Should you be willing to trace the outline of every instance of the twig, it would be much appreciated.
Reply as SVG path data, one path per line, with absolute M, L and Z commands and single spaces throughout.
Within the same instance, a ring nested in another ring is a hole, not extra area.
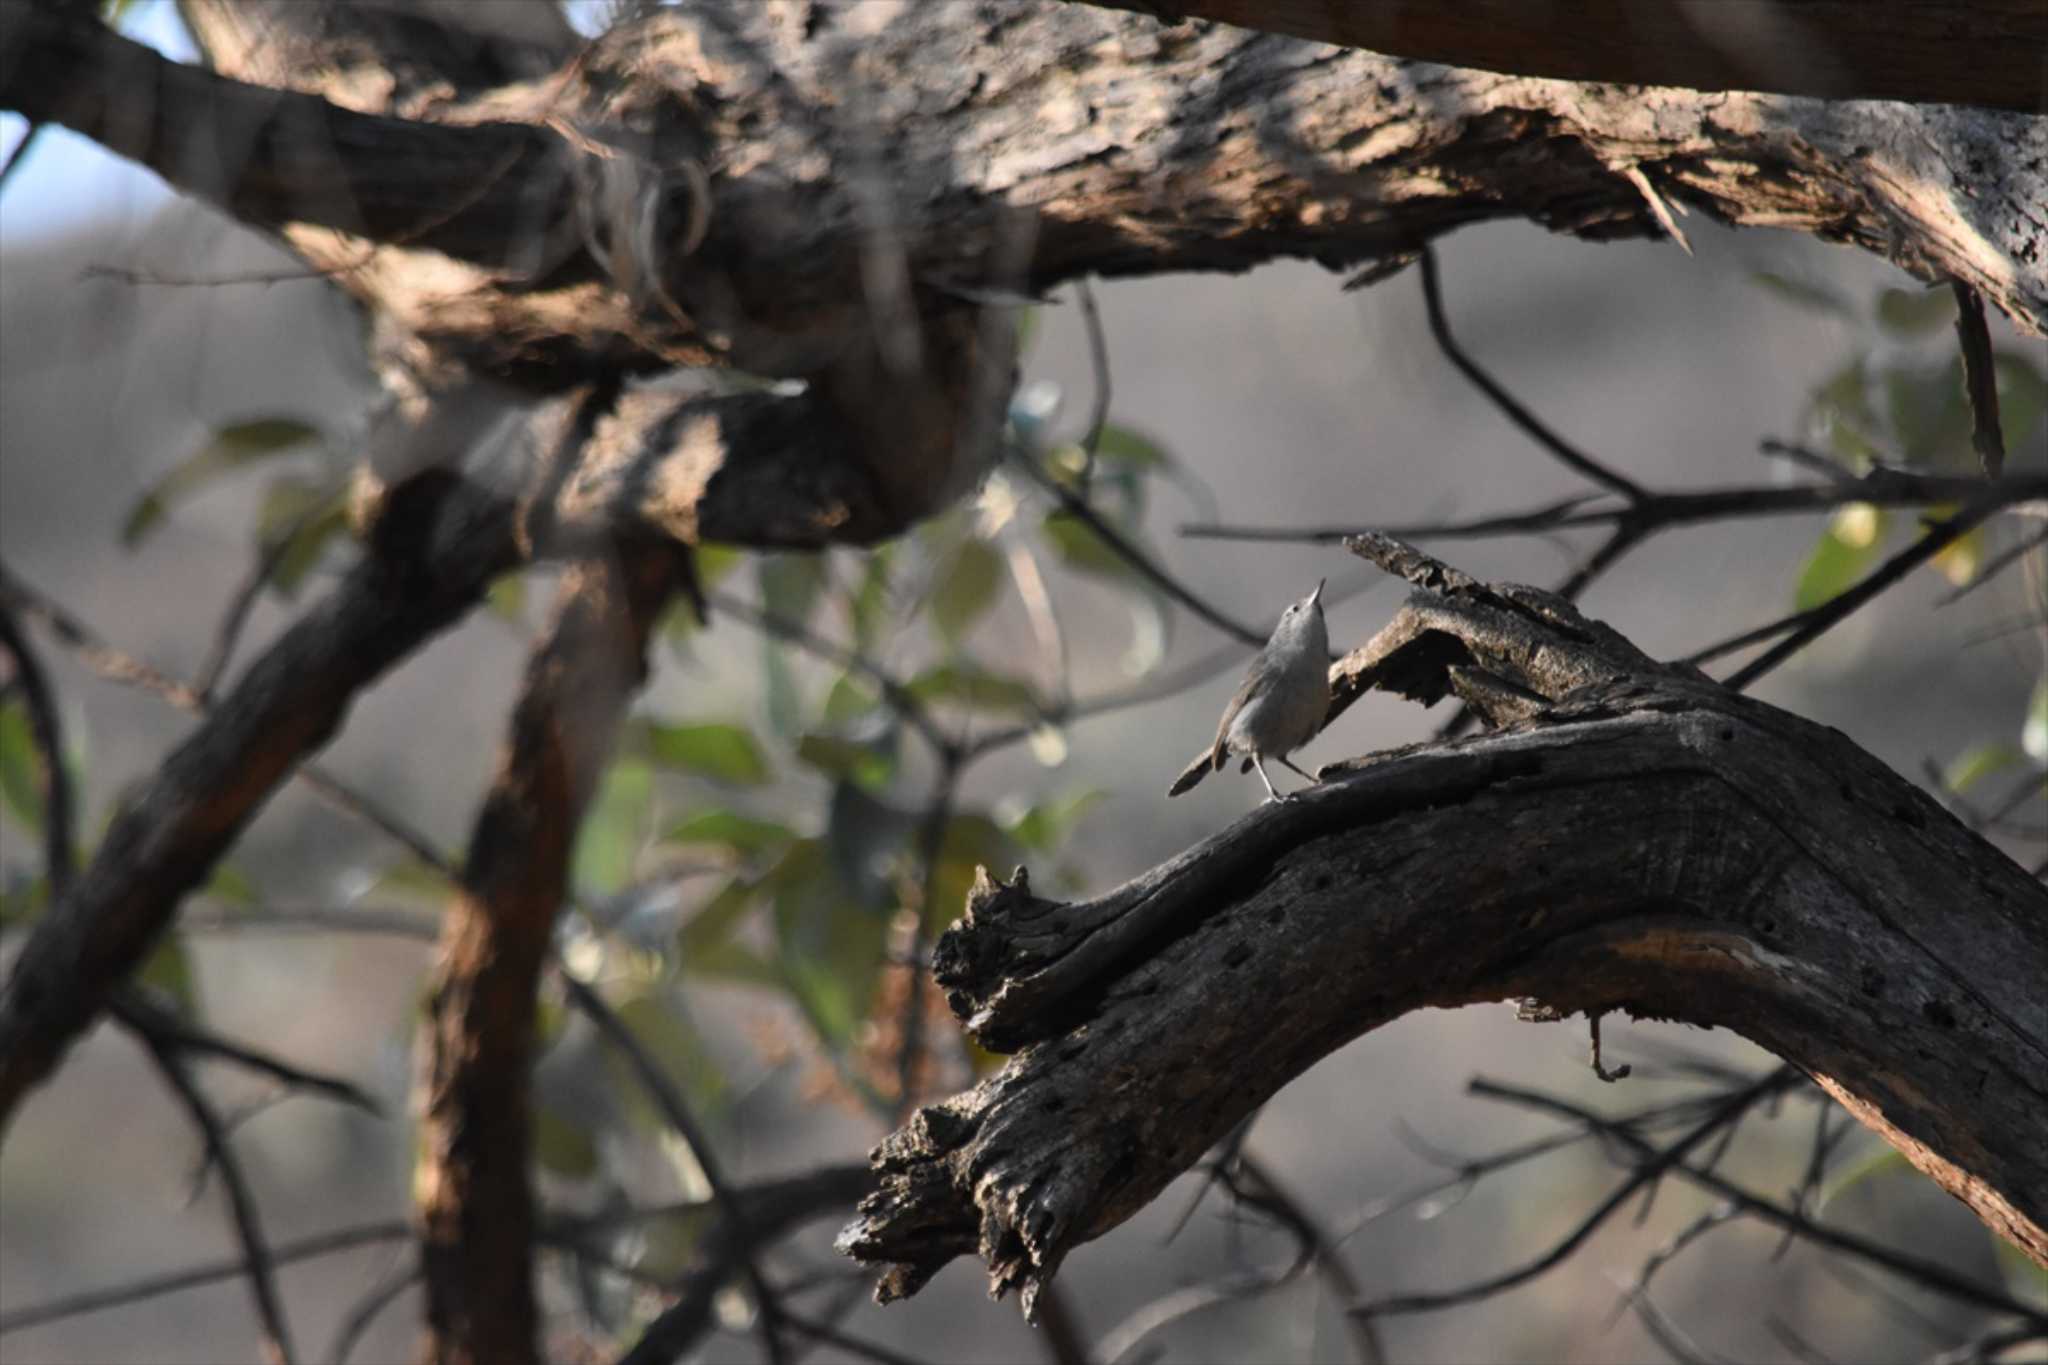
M 2002 472 L 2006 453 L 2000 418 L 1995 364 L 1982 301 L 1976 290 L 1959 280 L 1950 281 L 1957 308 L 1954 322 L 1961 356 L 1965 389 L 1973 415 L 1972 443 L 1987 479 L 1997 479 Z
M 255 1200 L 216 1112 L 187 1072 L 175 1049 L 145 1030 L 138 1035 L 158 1069 L 203 1136 L 208 1160 L 219 1169 L 228 1200 L 231 1222 L 243 1251 L 242 1268 L 249 1281 L 268 1356 L 287 1365 L 295 1359 L 287 1321 L 277 1292 L 274 1260 L 265 1241 Z
M 1732 691 L 1741 691 L 1916 568 L 1962 538 L 2004 505 L 1994 487 L 1963 506 L 1947 519 L 1930 525 L 1913 545 L 1897 553 L 1869 575 L 1825 603 L 1778 624 L 1797 622 L 1785 637 L 1723 681 Z
M 1084 497 L 1092 485 L 1098 449 L 1107 421 L 1112 399 L 1111 373 L 1106 338 L 1097 302 L 1089 282 L 1084 278 L 1076 281 L 1075 286 L 1087 335 L 1094 383 L 1094 389 L 1089 423 L 1081 443 L 1085 458 L 1078 484 Z
M 1080 1322 L 1064 1289 L 1057 1285 L 1048 1285 L 1039 1293 L 1035 1308 L 1036 1324 L 1048 1361 L 1053 1365 L 1089 1365 L 1090 1359 Z
M 38 757 L 38 773 L 42 789 L 45 876 L 50 901 L 53 905 L 68 891 L 76 869 L 74 832 L 75 800 L 64 758 L 62 724 L 46 671 L 20 628 L 11 604 L 0 596 L 0 646 L 9 654 L 27 713 L 32 743 Z
M 238 586 L 217 628 L 207 656 L 198 671 L 192 686 L 204 705 L 211 705 L 219 679 L 226 668 L 256 600 L 291 548 L 298 535 L 326 510 L 317 501 L 262 547 L 250 571 Z
M 1590 1062 L 1593 1072 L 1601 1081 L 1611 1083 L 1620 1081 L 1632 1073 L 1632 1066 L 1624 1064 L 1610 1070 L 1603 1064 L 1601 1028 L 1604 1012 L 1596 1011 L 1589 1014 L 1590 1052 Z
M 857 1358 L 874 1362 L 878 1365 L 929 1365 L 917 1358 L 845 1332 L 829 1322 L 797 1313 L 785 1313 L 785 1319 L 790 1327 Z
M 926 930 L 937 891 L 940 859 L 964 761 L 957 747 L 942 756 L 941 766 L 919 828 L 920 894 L 909 952 L 908 979 L 899 1027 L 899 1045 L 896 1065 L 898 1089 L 891 1125 L 904 1123 L 917 1102 L 917 1068 L 924 1049 L 927 979 L 928 938 Z
M 1633 1140 L 1649 1152 L 1625 1181 L 1578 1221 L 1569 1233 L 1538 1256 L 1510 1270 L 1453 1290 L 1395 1297 L 1372 1303 L 1353 1311 L 1369 1315 L 1432 1311 L 1474 1302 L 1531 1280 L 1562 1263 L 1632 1196 L 1681 1165 L 1690 1152 L 1722 1130 L 1768 1094 L 1788 1083 L 1791 1068 L 1782 1068 L 1716 1102 L 1705 1119 L 1667 1148 L 1651 1149 L 1638 1138 Z M 1472 1082 L 1473 1093 L 1492 1093 L 1483 1081 Z M 1598 1127 L 1594 1116 L 1587 1116 L 1587 1124 Z
M 124 1024 L 175 1054 L 215 1057 L 273 1078 L 291 1089 L 311 1091 L 382 1118 L 384 1112 L 376 1099 L 348 1080 L 309 1071 L 261 1051 L 196 1028 L 132 992 L 124 992 L 114 997 L 109 1010 Z
M 1662 1168 L 1778 1227 L 1795 1226 L 1803 1239 L 1857 1257 L 1948 1297 L 2015 1316 L 2048 1329 L 2048 1315 L 1998 1291 L 1975 1283 L 1944 1266 L 1922 1260 L 1817 1222 L 1720 1177 L 1676 1160 L 1665 1160 L 1673 1149 L 1658 1150 L 1636 1134 L 1568 1100 L 1479 1078 L 1468 1087 L 1473 1094 L 1561 1115 L 1592 1126 L 1615 1139 L 1649 1163 L 1662 1162 Z M 1758 1085 L 1785 1084 L 1789 1067 L 1768 1074 Z
M 1076 493 L 1043 470 L 1034 458 L 1021 451 L 1014 453 L 1016 464 L 1058 502 L 1061 509 L 1091 529 L 1113 553 L 1130 565 L 1137 574 L 1211 626 L 1254 648 L 1263 647 L 1267 638 L 1221 612 L 1171 576 Z
M 735 1247 L 738 1264 L 756 1300 L 763 1341 L 771 1360 L 782 1360 L 783 1348 L 778 1333 L 781 1305 L 759 1268 L 753 1232 L 705 1130 L 672 1080 L 595 989 L 564 968 L 558 974 L 574 1004 L 618 1050 L 671 1127 L 686 1144 Z
M 31 121 L 25 129 L 23 137 L 9 153 L 4 163 L 0 163 L 0 188 L 4 188 L 5 184 L 23 161 L 45 125 L 41 122 Z
M 1240 1189 L 1240 1196 L 1279 1219 L 1298 1237 L 1326 1288 L 1342 1312 L 1360 1365 L 1382 1365 L 1386 1358 L 1375 1327 L 1368 1316 L 1352 1312 L 1361 1298 L 1355 1277 L 1315 1217 L 1279 1182 L 1269 1169 L 1249 1152 L 1241 1150 L 1236 1161 L 1240 1174 L 1251 1181 L 1251 1190 Z
M 163 1295 L 198 1288 L 247 1275 L 250 1265 L 244 1256 L 232 1259 L 205 1262 L 177 1271 L 141 1278 L 122 1285 L 84 1292 L 0 1314 L 0 1335 L 123 1306 Z M 275 1267 L 371 1245 L 407 1239 L 414 1234 L 409 1223 L 400 1218 L 333 1230 L 271 1247 L 270 1262 Z
M 1634 501 L 1641 501 L 1645 492 L 1632 481 L 1608 468 L 1565 441 L 1520 403 L 1465 353 L 1452 335 L 1444 309 L 1434 247 L 1426 245 L 1420 250 L 1420 273 L 1431 334 L 1448 360 L 1491 400 L 1508 419 L 1562 462 L 1583 476 Z
M 2034 550 L 2048 544 L 2048 526 L 2043 526 L 1993 557 L 1979 568 L 1970 581 L 1954 588 L 1940 599 L 1938 605 L 1946 606 L 1971 593 L 1993 579 Z
M 378 1316 L 407 1290 L 422 1281 L 424 1272 L 416 1257 L 375 1284 L 355 1304 L 339 1326 L 327 1356 L 336 1365 L 346 1365 L 356 1346 Z

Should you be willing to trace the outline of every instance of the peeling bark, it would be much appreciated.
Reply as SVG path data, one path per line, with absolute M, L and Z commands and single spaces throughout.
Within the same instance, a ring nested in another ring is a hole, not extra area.
M 1925 795 L 1833 731 L 1728 692 L 1692 670 L 1653 663 L 1607 628 L 1536 589 L 1490 587 L 1382 539 L 1370 553 L 1424 588 L 1375 640 L 1332 668 L 1338 708 L 1370 686 L 1429 700 L 1456 693 L 1499 728 L 1475 740 L 1394 751 L 1324 768 L 1321 785 L 1247 818 L 1103 898 L 1073 906 L 1034 897 L 1022 869 L 1008 886 L 984 879 L 935 952 L 935 973 L 954 1011 L 983 1045 L 1017 1055 L 977 1088 L 921 1110 L 873 1153 L 882 1186 L 840 1238 L 844 1251 L 885 1268 L 878 1296 L 905 1297 L 958 1254 L 983 1257 L 995 1292 L 1021 1288 L 1027 1308 L 1073 1248 L 1121 1224 L 1283 1085 L 1343 1043 L 1416 1008 L 1522 998 L 1548 1016 L 1615 1011 L 1733 1029 L 1802 1068 L 2002 1236 L 2048 1265 L 2048 1162 L 2038 1138 L 2048 1093 L 2048 891 Z

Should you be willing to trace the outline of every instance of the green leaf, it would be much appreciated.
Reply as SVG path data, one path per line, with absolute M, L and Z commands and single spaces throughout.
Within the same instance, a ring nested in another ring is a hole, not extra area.
M 523 571 L 513 571 L 499 576 L 490 583 L 486 595 L 486 607 L 500 619 L 516 624 L 523 621 L 527 597 L 526 577 Z
M 1886 1146 L 1873 1149 L 1865 1158 L 1851 1164 L 1824 1185 L 1817 1199 L 1815 1212 L 1818 1217 L 1837 1199 L 1873 1178 L 1902 1174 L 1916 1174 L 1915 1169 L 1898 1149 Z
M 48 896 L 47 877 L 39 875 L 31 879 L 0 881 L 0 929 L 12 928 L 32 922 L 47 908 Z
M 1851 504 L 1839 510 L 1810 553 L 1799 579 L 1795 594 L 1795 609 L 1805 611 L 1830 600 L 1859 580 L 1882 547 L 1885 513 L 1869 504 Z
M 196 1017 L 198 1011 L 195 981 L 189 957 L 182 936 L 175 933 L 166 936 L 137 974 L 137 983 L 168 998 L 177 1013 L 186 1018 Z
M 778 554 L 759 557 L 755 568 L 764 611 L 775 620 L 798 626 L 806 624 L 826 582 L 825 557 L 821 554 Z M 764 704 L 771 732 L 784 737 L 798 733 L 802 726 L 803 700 L 788 658 L 789 648 L 769 632 L 761 633 Z
M 691 816 L 670 827 L 663 837 L 663 843 L 682 846 L 709 845 L 722 847 L 744 858 L 776 850 L 796 837 L 795 832 L 784 824 L 724 809 L 714 809 Z
M 1097 463 L 1121 464 L 1136 469 L 1164 469 L 1173 465 L 1173 458 L 1156 439 L 1133 428 L 1115 423 L 1109 423 L 1104 426 L 1097 444 Z
M 290 598 L 319 561 L 329 541 L 349 530 L 347 489 L 326 486 L 289 476 L 277 479 L 267 489 L 258 518 L 258 545 L 267 554 L 276 551 L 277 557 L 270 569 L 268 581 L 281 593 Z
M 2030 697 L 2021 730 L 2021 748 L 2037 764 L 2048 765 L 2048 672 L 2038 679 Z
M 1926 335 L 1953 322 L 1955 315 L 1955 303 L 1952 291 L 1945 286 L 1925 289 L 1887 288 L 1879 294 L 1874 313 L 1880 326 L 1896 337 L 1908 338 Z
M 872 712 L 880 702 L 879 690 L 865 679 L 849 671 L 839 677 L 828 692 L 821 711 L 821 721 L 829 728 L 843 728 L 853 721 Z
M 173 467 L 132 506 L 119 535 L 124 547 L 132 549 L 157 527 L 173 503 L 218 477 L 318 438 L 318 430 L 292 418 L 265 418 L 227 425 L 216 430 L 211 440 Z
M 693 970 L 697 957 L 728 941 L 736 928 L 743 922 L 755 907 L 757 900 L 755 888 L 742 879 L 735 878 L 685 922 L 677 933 L 677 945 L 685 971 Z
M 208 882 L 202 891 L 203 895 L 221 904 L 238 909 L 252 908 L 262 899 L 253 881 L 233 864 L 223 862 L 216 865 Z
M 695 552 L 694 570 L 699 586 L 707 592 L 728 577 L 744 560 L 746 552 L 735 546 L 708 543 L 697 545 Z
M 659 990 L 653 990 L 631 997 L 615 1006 L 615 1012 L 650 1061 L 684 1089 L 686 1098 L 702 1113 L 720 1104 L 725 1087 L 723 1073 L 680 1004 Z M 643 1116 L 667 1130 L 667 1119 L 653 1106 L 626 1059 L 615 1049 L 606 1049 L 606 1060 L 622 1091 L 634 1097 Z
M 613 894 L 629 883 L 642 841 L 653 793 L 653 771 L 647 762 L 631 757 L 615 760 L 605 774 L 579 832 L 573 862 L 572 885 L 582 892 L 601 896 Z
M 1013 309 L 1015 332 L 1015 356 L 1020 363 L 1027 355 L 1040 327 L 1042 309 L 1038 306 L 1026 306 Z
M 1827 286 L 1811 280 L 1797 279 L 1771 271 L 1758 270 L 1750 273 L 1751 281 L 1795 306 L 1810 311 L 1849 320 L 1855 316 L 1855 310 L 1845 298 Z
M 1041 531 L 1058 560 L 1069 569 L 1083 574 L 1120 581 L 1130 581 L 1136 577 L 1130 562 L 1106 541 L 1087 523 L 1064 509 L 1056 509 L 1045 516 Z
M 886 789 L 894 775 L 896 762 L 893 748 L 817 733 L 806 733 L 799 740 L 796 753 L 799 760 L 828 776 L 854 782 L 870 790 Z
M 930 605 L 934 625 L 943 639 L 958 646 L 998 597 L 1006 572 L 1002 559 L 987 542 L 971 538 L 960 543 L 939 570 Z
M 2017 351 L 2001 350 L 1994 355 L 1994 370 L 1998 388 L 2001 426 L 2011 463 L 2042 464 L 2040 457 L 2048 442 L 2035 439 L 2035 430 L 2048 412 L 2048 380 L 2027 356 Z M 2036 459 L 2023 460 L 2025 452 L 2032 452 Z
M 1968 439 L 1972 424 L 1958 360 L 1932 366 L 1890 368 L 1882 375 L 1893 439 L 1900 458 L 1912 466 L 1927 467 L 1947 462 L 1975 466 Z
M 1038 718 L 1044 709 L 1030 684 L 1024 680 L 988 671 L 971 664 L 942 664 L 929 669 L 907 684 L 906 690 L 919 701 L 952 703 L 980 711 L 1011 715 L 1026 720 Z
M 732 785 L 759 785 L 772 776 L 765 755 L 749 728 L 727 723 L 670 724 L 649 723 L 645 732 L 647 754 L 663 766 Z
M 371 895 L 403 895 L 435 900 L 443 899 L 455 889 L 455 883 L 440 868 L 414 857 L 405 857 L 385 867 L 370 888 Z
M 1976 746 L 1952 761 L 1943 774 L 1943 786 L 1950 792 L 1961 794 L 1980 781 L 2023 761 L 2023 752 L 2009 744 L 1989 743 Z
M 1106 797 L 1106 792 L 1090 789 L 1061 800 L 1029 805 L 1003 823 L 1009 837 L 1025 848 L 1039 853 L 1055 853 L 1066 840 L 1083 815 Z
M 846 605 L 855 645 L 864 651 L 872 644 L 888 619 L 890 603 L 891 566 L 893 559 L 892 546 L 880 546 L 866 555 L 860 584 Z
M 19 696 L 0 702 L 0 801 L 31 835 L 39 835 L 43 826 L 43 802 L 40 759 L 36 748 L 25 702 Z
M 537 1106 L 532 1113 L 532 1140 L 535 1157 L 543 1168 L 558 1176 L 571 1179 L 586 1179 L 598 1173 L 600 1162 L 594 1135 L 569 1115 L 553 1107 Z

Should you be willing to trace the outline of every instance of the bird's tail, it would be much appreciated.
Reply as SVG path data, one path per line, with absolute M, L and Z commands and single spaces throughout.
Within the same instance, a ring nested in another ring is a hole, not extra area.
M 1177 777 L 1167 791 L 1169 798 L 1180 795 L 1197 785 L 1216 765 L 1217 752 L 1210 750 L 1205 750 L 1190 762 Z

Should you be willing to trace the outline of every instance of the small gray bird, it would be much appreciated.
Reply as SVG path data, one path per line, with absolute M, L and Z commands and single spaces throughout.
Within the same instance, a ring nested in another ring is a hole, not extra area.
M 1287 800 L 1275 790 L 1262 764 L 1273 757 L 1301 776 L 1314 780 L 1287 757 L 1319 732 L 1330 702 L 1328 678 L 1329 656 L 1325 620 L 1319 602 L 1323 581 L 1312 594 L 1286 608 L 1268 641 L 1250 665 L 1242 683 L 1225 710 L 1210 749 L 1192 761 L 1167 791 L 1170 798 L 1190 789 L 1212 770 L 1222 770 L 1231 754 L 1245 754 L 1241 771 L 1256 767 L 1271 800 Z

